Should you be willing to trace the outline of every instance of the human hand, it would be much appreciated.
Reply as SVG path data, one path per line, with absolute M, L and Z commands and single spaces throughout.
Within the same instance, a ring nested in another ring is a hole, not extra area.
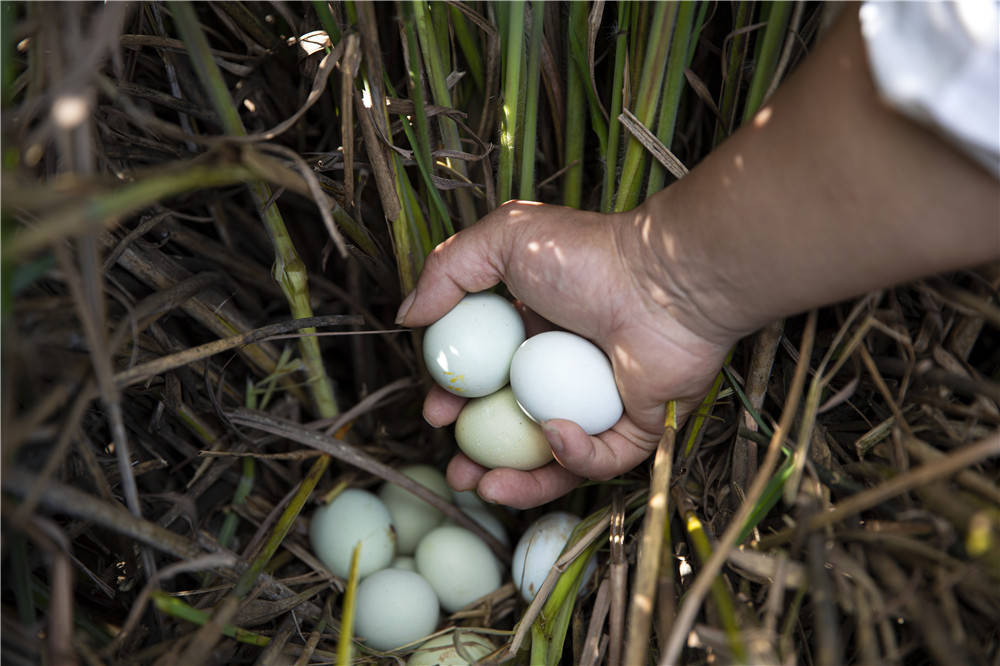
M 440 245 L 429 256 L 414 291 L 401 306 L 397 324 L 425 327 L 447 313 L 465 294 L 485 290 L 503 281 L 523 306 L 529 335 L 557 325 L 592 340 L 609 356 L 626 412 L 610 430 L 590 437 L 574 422 L 555 419 L 541 424 L 557 461 L 528 472 L 503 468 L 488 470 L 459 453 L 448 466 L 447 481 L 458 490 L 476 489 L 485 500 L 520 508 L 534 507 L 565 494 L 586 478 L 602 480 L 621 474 L 643 461 L 655 448 L 663 430 L 666 401 L 677 400 L 679 419 L 683 419 L 705 395 L 737 335 L 707 320 L 681 285 L 690 284 L 699 276 L 672 277 L 659 266 L 650 271 L 642 262 L 657 261 L 643 245 L 641 213 L 607 215 L 529 202 L 510 202 Z M 435 386 L 424 401 L 424 417 L 432 426 L 441 427 L 454 422 L 466 400 Z
M 936 136 L 885 106 L 871 81 L 856 12 L 845 12 L 829 34 L 752 121 L 705 157 L 688 175 L 626 214 L 606 215 L 524 202 L 510 202 L 444 243 L 429 256 L 414 293 L 401 306 L 400 324 L 424 327 L 441 317 L 468 292 L 478 292 L 503 281 L 523 304 L 548 321 L 592 340 L 610 356 L 626 413 L 609 431 L 590 437 L 570 422 L 554 420 L 542 425 L 558 462 L 529 472 L 506 469 L 485 470 L 459 454 L 450 464 L 447 477 L 453 488 L 478 490 L 485 499 L 526 509 L 566 493 L 584 477 L 606 480 L 635 466 L 653 450 L 662 431 L 665 401 L 677 399 L 679 419 L 685 417 L 707 391 L 728 350 L 740 337 L 776 319 L 915 278 L 997 261 L 996 179 Z M 427 395 L 423 415 L 435 427 L 453 422 L 465 401 L 436 388 Z

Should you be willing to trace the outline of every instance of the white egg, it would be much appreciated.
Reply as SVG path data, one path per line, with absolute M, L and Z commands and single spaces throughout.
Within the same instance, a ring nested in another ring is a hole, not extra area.
M 443 608 L 449 612 L 454 612 L 481 597 L 497 589 L 501 583 L 501 576 L 497 558 L 481 539 L 469 530 L 455 526 L 441 526 L 426 535 L 417 548 L 415 555 L 417 571 L 427 579 L 437 594 Z
M 505 546 L 509 546 L 509 539 L 503 526 L 499 519 L 488 509 L 484 506 L 479 507 L 460 507 L 462 511 Z
M 443 522 L 444 516 L 440 511 L 407 490 L 394 484 L 386 483 L 378 490 L 378 495 L 390 512 L 397 539 L 396 553 L 404 555 L 412 554 L 420 540 L 426 533 Z M 425 486 L 446 501 L 451 501 L 451 490 L 441 472 L 435 468 L 428 465 L 411 465 L 402 467 L 399 471 L 410 478 Z
M 399 569 L 416 572 L 416 564 L 414 558 L 410 556 L 398 556 L 390 563 L 389 567 Z
M 423 353 L 426 366 L 437 383 L 452 393 L 465 397 L 480 397 L 494 392 L 507 384 L 511 359 L 515 351 L 525 338 L 525 329 L 519 314 L 512 304 L 500 296 L 487 292 L 467 295 L 450 311 L 424 332 Z
M 484 506 L 464 506 L 459 508 L 483 528 L 487 532 L 505 546 L 510 546 L 509 538 L 503 525 L 497 517 Z M 505 572 L 505 567 L 499 560 L 495 558 L 502 579 Z M 445 521 L 444 525 L 458 525 L 450 519 Z
M 454 504 L 460 507 L 481 507 L 485 506 L 485 503 L 474 490 L 460 491 L 453 491 L 452 492 Z
M 458 633 L 457 637 L 452 633 L 445 634 L 434 638 L 422 644 L 407 660 L 406 666 L 470 666 L 492 653 L 495 649 L 492 643 L 483 637 L 470 631 L 463 630 Z M 469 661 L 459 653 L 455 646 L 456 641 L 460 644 L 463 654 L 473 660 Z
M 506 387 L 490 395 L 474 399 L 468 402 L 459 414 L 455 427 L 455 436 L 458 446 L 470 459 L 488 468 L 505 467 L 524 470 L 540 467 L 553 459 L 551 449 L 539 425 L 531 420 L 519 406 L 510 387 Z
M 346 489 L 328 504 L 317 509 L 313 514 L 310 524 L 310 538 L 314 554 L 336 575 L 346 579 L 349 574 L 353 550 L 356 543 L 361 543 L 358 565 L 358 574 L 361 578 L 388 565 L 393 558 L 395 549 L 395 533 L 392 526 L 390 513 L 381 500 L 373 494 L 359 489 Z
M 355 602 L 355 633 L 365 639 L 367 645 L 377 650 L 391 650 L 421 639 L 434 631 L 439 617 L 438 599 L 429 583 L 419 573 L 393 568 L 388 568 L 373 573 L 358 585 Z
M 596 434 L 611 428 L 623 414 L 623 405 L 617 389 L 610 361 L 596 345 L 577 335 L 561 331 L 550 331 L 533 336 L 522 344 L 514 355 L 510 371 L 511 386 L 517 401 L 529 416 L 540 423 L 555 418 L 573 421 L 589 434 Z
M 530 602 L 535 596 L 566 544 L 573 530 L 580 521 L 579 517 L 563 512 L 553 512 L 542 516 L 525 531 L 518 543 L 512 556 L 512 578 L 525 600 Z

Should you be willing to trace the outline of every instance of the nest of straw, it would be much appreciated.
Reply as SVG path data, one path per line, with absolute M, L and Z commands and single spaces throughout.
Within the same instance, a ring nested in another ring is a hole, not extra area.
M 546 19 L 537 56 L 542 87 L 530 157 L 536 199 L 559 202 L 563 179 L 579 179 L 578 206 L 597 209 L 606 166 L 587 132 L 572 129 L 572 73 L 579 62 L 593 70 L 594 99 L 609 100 L 617 38 L 640 53 L 652 6 L 627 6 L 627 25 L 611 6 L 519 5 L 231 3 L 3 4 L 3 519 L 2 652 L 3 663 L 335 663 L 400 663 L 406 656 L 376 653 L 344 636 L 344 584 L 310 554 L 304 516 L 332 489 L 398 480 L 398 465 L 417 462 L 443 466 L 455 448 L 448 433 L 428 429 L 418 414 L 425 384 L 413 336 L 387 325 L 428 248 L 510 194 L 511 155 L 496 154 L 500 89 L 510 21 Z M 554 505 L 588 517 L 553 578 L 552 592 L 526 607 L 509 583 L 439 625 L 488 635 L 498 648 L 494 658 L 519 663 L 996 663 L 1000 658 L 999 309 L 1000 268 L 996 266 L 885 291 L 772 326 L 740 345 L 699 417 L 664 436 L 654 460 L 613 482 L 588 484 Z M 743 95 L 762 94 L 802 57 L 823 19 L 823 8 L 776 9 L 739 4 L 694 13 L 670 154 L 690 166 L 733 129 Z M 542 510 L 502 514 L 514 538 Z M 598 562 L 594 579 L 581 582 L 579 553 Z M 563 160 L 572 137 L 580 137 L 579 158 Z

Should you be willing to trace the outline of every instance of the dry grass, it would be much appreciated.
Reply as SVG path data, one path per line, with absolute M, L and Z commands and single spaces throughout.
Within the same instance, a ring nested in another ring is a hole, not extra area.
M 454 449 L 449 434 L 428 429 L 419 416 L 423 377 L 411 335 L 391 329 L 392 315 L 428 244 L 495 203 L 491 142 L 497 142 L 498 112 L 476 86 L 497 91 L 500 41 L 486 6 L 465 7 L 466 26 L 482 50 L 482 71 L 459 84 L 460 114 L 425 101 L 429 137 L 464 138 L 455 168 L 434 170 L 442 199 L 432 203 L 420 174 L 419 136 L 409 142 L 398 117 L 366 111 L 353 78 L 367 62 L 372 85 L 392 82 L 401 113 L 417 113 L 407 89 L 398 4 L 357 5 L 357 26 L 326 61 L 285 40 L 322 27 L 313 5 L 218 3 L 193 5 L 249 139 L 222 138 L 226 125 L 175 25 L 176 4 L 4 4 L 2 425 L 3 479 L 2 661 L 6 663 L 329 663 L 336 660 L 344 582 L 326 573 L 309 551 L 305 521 L 295 517 L 341 483 L 370 488 L 408 461 L 444 465 Z M 557 505 L 593 518 L 577 550 L 597 554 L 597 574 L 565 619 L 565 643 L 548 624 L 529 628 L 523 617 L 553 618 L 558 606 L 523 608 L 509 584 L 441 625 L 481 628 L 525 664 L 561 644 L 548 658 L 574 664 L 672 662 L 1000 664 L 1000 267 L 994 266 L 881 292 L 767 329 L 738 347 L 708 417 L 664 438 L 660 456 L 617 481 L 584 486 Z M 714 6 L 694 54 L 672 152 L 691 167 L 717 140 L 716 105 L 736 116 L 719 93 L 721 64 L 750 31 L 731 35 L 730 7 Z M 542 51 L 537 198 L 559 202 L 564 137 L 560 130 L 566 52 L 556 30 Z M 304 306 L 313 311 L 325 378 L 306 374 L 308 351 L 289 314 Z M 784 50 L 779 73 L 801 56 L 820 19 L 814 10 L 794 12 L 795 46 Z M 593 33 L 599 74 L 614 60 L 614 11 L 609 7 Z M 596 159 L 583 163 L 584 207 L 599 208 L 603 165 Z M 665 509 L 643 522 L 651 471 Z M 538 513 L 503 514 L 513 536 Z M 546 4 L 546 26 L 563 25 L 565 10 Z M 355 5 L 337 4 L 332 18 L 343 27 Z M 394 662 L 358 647 L 356 663 Z M 437 6 L 433 20 L 458 20 Z M 603 96 L 612 77 L 595 76 Z M 308 291 L 289 284 L 307 275 Z

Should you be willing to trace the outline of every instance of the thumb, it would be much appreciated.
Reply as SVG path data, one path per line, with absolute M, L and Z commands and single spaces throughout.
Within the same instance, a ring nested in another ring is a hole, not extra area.
M 505 210 L 510 208 L 510 203 L 505 205 L 473 226 L 456 234 L 439 245 L 427 256 L 420 276 L 414 289 L 402 302 L 397 314 L 396 323 L 408 327 L 426 326 L 438 320 L 456 305 L 466 294 L 482 291 L 498 284 L 504 277 L 505 234 L 503 222 L 506 217 Z
M 632 469 L 648 457 L 651 451 L 649 443 L 637 438 L 633 439 L 618 431 L 628 432 L 635 429 L 626 416 L 612 429 L 595 436 L 588 435 L 574 422 L 561 419 L 551 419 L 542 424 L 543 431 L 557 461 L 563 467 L 576 475 L 596 480 L 607 480 Z

